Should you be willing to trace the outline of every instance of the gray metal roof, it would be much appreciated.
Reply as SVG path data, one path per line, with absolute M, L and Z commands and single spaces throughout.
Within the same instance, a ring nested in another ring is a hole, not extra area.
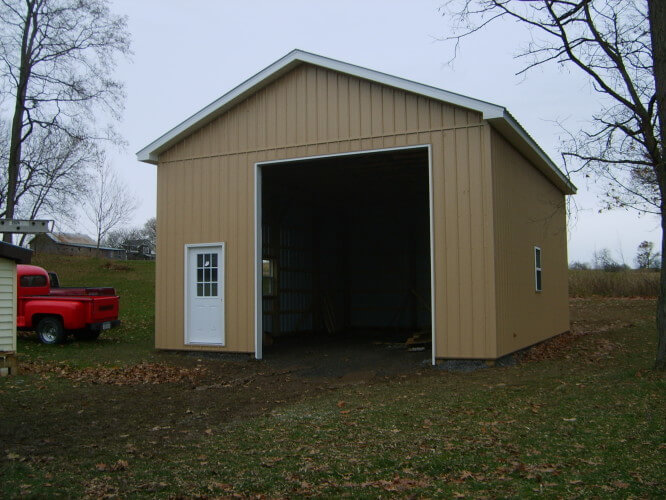
M 87 235 L 79 233 L 46 233 L 46 236 L 57 244 L 64 245 L 88 248 L 98 248 L 95 241 Z M 99 246 L 99 250 L 124 251 L 124 249 L 103 246 Z

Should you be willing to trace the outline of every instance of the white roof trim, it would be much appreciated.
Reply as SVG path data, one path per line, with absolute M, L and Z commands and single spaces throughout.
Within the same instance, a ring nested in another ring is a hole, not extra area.
M 508 131 L 509 139 L 512 143 L 516 140 L 521 142 L 535 153 L 530 159 L 542 162 L 552 171 L 549 177 L 567 192 L 575 193 L 575 187 L 504 107 L 376 71 L 296 49 L 247 80 L 229 92 L 202 109 L 136 153 L 139 161 L 153 164 L 157 163 L 159 154 L 167 149 L 195 130 L 209 122 L 232 107 L 238 102 L 267 85 L 301 63 L 307 63 L 375 82 L 479 112 L 487 120 L 504 134 Z

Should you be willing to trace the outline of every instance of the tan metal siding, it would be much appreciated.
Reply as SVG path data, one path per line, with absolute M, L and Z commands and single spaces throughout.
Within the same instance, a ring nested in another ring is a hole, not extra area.
M 565 196 L 499 134 L 492 131 L 492 149 L 496 262 L 498 357 L 569 330 L 568 288 L 567 279 L 567 242 Z M 535 292 L 534 245 L 542 248 L 542 268 L 543 292 Z
M 0 257 L 0 352 L 16 352 L 16 262 Z
M 246 352 L 254 351 L 254 166 L 255 162 L 424 144 L 432 145 L 436 322 L 436 357 L 495 357 L 495 312 L 492 207 L 488 200 L 491 182 L 488 126 L 482 122 L 480 114 L 316 67 L 302 64 L 160 155 L 158 171 L 158 203 L 157 318 L 156 347 L 168 349 L 213 349 L 183 345 L 183 251 L 186 243 L 226 242 L 226 346 L 215 350 Z

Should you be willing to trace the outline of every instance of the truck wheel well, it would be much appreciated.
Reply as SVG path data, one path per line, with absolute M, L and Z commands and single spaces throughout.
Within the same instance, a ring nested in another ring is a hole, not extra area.
M 31 323 L 34 330 L 36 327 L 41 320 L 46 317 L 54 317 L 58 319 L 63 323 L 64 323 L 62 316 L 57 314 L 50 314 L 41 313 L 37 314 L 33 314 Z

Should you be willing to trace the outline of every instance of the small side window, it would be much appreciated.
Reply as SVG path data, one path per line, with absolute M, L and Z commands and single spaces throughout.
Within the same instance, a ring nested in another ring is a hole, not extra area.
M 542 291 L 542 263 L 541 248 L 534 246 L 534 254 L 535 276 L 535 289 L 538 293 Z
M 46 276 L 40 275 L 25 275 L 20 277 L 20 285 L 23 287 L 41 287 L 46 286 L 47 282 Z
M 51 288 L 60 288 L 58 275 L 54 272 L 48 272 L 50 284 Z

